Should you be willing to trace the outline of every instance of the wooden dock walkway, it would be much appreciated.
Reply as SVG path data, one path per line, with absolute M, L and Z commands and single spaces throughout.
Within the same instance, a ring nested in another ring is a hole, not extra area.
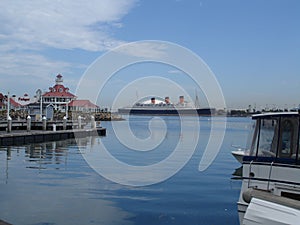
M 63 130 L 64 124 L 64 122 L 62 121 L 47 121 L 46 128 L 48 130 L 54 130 L 54 126 L 56 130 Z M 26 130 L 27 128 L 27 122 L 26 120 L 14 121 L 16 120 L 12 121 L 12 130 Z M 39 121 L 31 121 L 31 129 L 34 130 L 43 130 L 43 122 Z M 79 124 L 77 121 L 67 121 L 65 125 L 67 130 L 68 129 L 78 128 Z M 0 131 L 4 131 L 7 129 L 8 123 L 7 121 L 0 121 Z M 84 123 L 82 123 L 82 126 L 87 125 Z

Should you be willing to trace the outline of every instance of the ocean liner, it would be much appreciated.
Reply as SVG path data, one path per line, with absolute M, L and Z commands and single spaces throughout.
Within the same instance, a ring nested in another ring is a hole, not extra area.
M 139 102 L 130 107 L 119 108 L 118 111 L 119 114 L 142 115 L 195 115 L 210 116 L 215 115 L 216 111 L 215 108 L 199 108 L 199 101 L 196 95 L 195 105 L 190 104 L 184 100 L 184 96 L 179 96 L 179 102 L 176 104 L 171 103 L 169 97 L 167 97 L 163 100 L 159 100 L 153 97 L 149 100 L 143 102 Z

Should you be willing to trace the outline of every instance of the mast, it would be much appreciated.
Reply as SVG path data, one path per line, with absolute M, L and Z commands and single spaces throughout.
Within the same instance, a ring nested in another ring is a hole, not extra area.
M 195 90 L 195 108 L 200 108 L 200 102 L 198 96 L 196 88 Z
M 10 93 L 8 90 L 7 101 L 7 120 L 9 120 L 10 116 Z

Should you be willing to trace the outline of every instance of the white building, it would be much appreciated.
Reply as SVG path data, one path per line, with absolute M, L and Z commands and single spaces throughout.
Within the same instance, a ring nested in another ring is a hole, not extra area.
M 66 112 L 67 104 L 69 104 L 71 101 L 76 99 L 77 97 L 73 94 L 69 92 L 69 88 L 65 87 L 63 84 L 63 82 L 62 75 L 58 74 L 55 81 L 56 83 L 54 86 L 49 88 L 49 91 L 42 95 L 42 102 L 47 105 L 53 105 L 55 110 L 59 110 L 63 112 Z

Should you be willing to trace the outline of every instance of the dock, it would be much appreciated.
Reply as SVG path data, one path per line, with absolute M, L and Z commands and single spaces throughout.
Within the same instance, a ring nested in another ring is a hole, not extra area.
M 34 143 L 38 143 L 52 141 L 56 141 L 74 138 L 78 138 L 92 136 L 105 136 L 106 134 L 106 128 L 102 128 L 88 129 L 77 129 L 69 130 L 47 131 L 39 131 L 39 130 L 27 132 L 25 131 L 16 131 L 9 133 L 4 132 L 0 132 L 0 146 L 24 145 L 27 144 Z
M 47 121 L 44 125 L 42 121 L 30 121 L 30 129 L 33 130 L 57 130 L 70 129 L 77 128 L 79 127 L 79 123 L 76 121 Z M 11 130 L 26 130 L 28 126 L 28 121 L 24 120 L 17 121 L 13 120 L 11 124 Z M 1 130 L 3 131 L 7 130 L 8 124 L 8 122 L 6 121 L 0 121 L 0 132 Z M 82 126 L 84 126 L 87 124 L 83 123 L 82 122 Z
M 73 138 L 78 138 L 92 136 L 106 136 L 106 128 L 98 126 L 93 116 L 87 129 L 87 123 L 83 121 L 80 116 L 77 121 L 69 121 L 65 118 L 64 120 L 60 121 L 47 121 L 46 118 L 41 121 L 31 121 L 30 116 L 28 119 L 23 121 L 15 120 L 0 121 L 0 146 L 25 145 L 23 144 L 38 143 L 52 141 L 56 141 L 68 139 Z

